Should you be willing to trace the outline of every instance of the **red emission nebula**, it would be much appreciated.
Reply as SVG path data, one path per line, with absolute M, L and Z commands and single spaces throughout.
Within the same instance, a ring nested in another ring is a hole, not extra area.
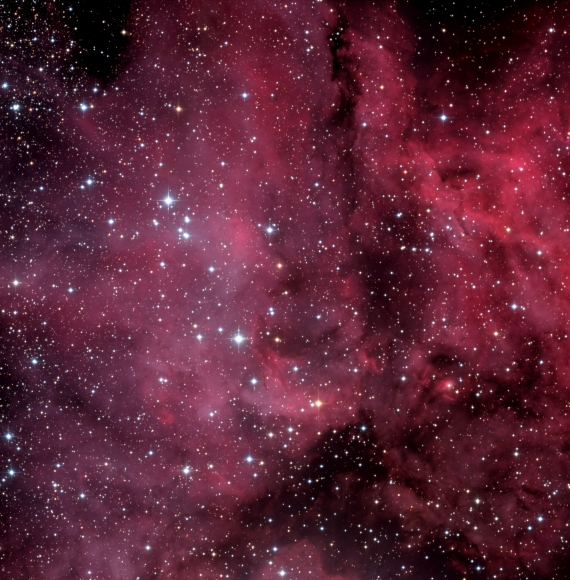
M 97 41 L 86 43 L 73 19 L 95 3 L 10 1 L 0 9 L 1 274 L 0 419 L 0 578 L 8 580 L 213 580 L 570 579 L 570 259 L 570 23 L 564 2 L 453 3 L 326 0 L 140 0 L 96 17 L 99 28 L 115 26 L 120 56 L 107 76 L 92 73 L 84 57 Z

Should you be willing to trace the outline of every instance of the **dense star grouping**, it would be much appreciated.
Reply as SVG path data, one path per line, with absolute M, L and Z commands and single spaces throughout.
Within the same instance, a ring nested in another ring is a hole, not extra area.
M 570 122 L 568 6 L 554 2 L 457 3 L 308 0 L 141 1 L 133 3 L 11 1 L 0 7 L 1 223 L 0 360 L 2 445 L 0 575 L 8 579 L 263 579 L 330 580 L 567 578 L 570 574 L 569 288 L 570 204 L 568 187 Z

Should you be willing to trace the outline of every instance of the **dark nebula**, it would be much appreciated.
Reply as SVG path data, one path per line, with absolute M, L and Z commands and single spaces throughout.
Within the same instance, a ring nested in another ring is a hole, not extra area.
M 132 2 L 19 0 L 0 3 L 0 235 L 1 239 L 0 344 L 0 578 L 10 580 L 280 579 L 313 580 L 570 579 L 570 19 L 566 2 L 487 2 L 283 0 L 143 0 Z

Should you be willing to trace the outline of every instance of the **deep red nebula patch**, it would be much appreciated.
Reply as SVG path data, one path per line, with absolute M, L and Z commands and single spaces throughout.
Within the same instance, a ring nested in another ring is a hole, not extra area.
M 8 579 L 273 579 L 316 580 L 569 579 L 570 463 L 570 343 L 569 42 L 567 8 L 553 2 L 510 5 L 473 33 L 463 7 L 440 26 L 418 3 L 295 1 L 135 2 L 117 39 L 126 42 L 121 61 L 105 81 L 90 73 L 72 26 L 73 4 L 8 3 L 0 27 L 1 250 L 1 378 L 0 577 Z

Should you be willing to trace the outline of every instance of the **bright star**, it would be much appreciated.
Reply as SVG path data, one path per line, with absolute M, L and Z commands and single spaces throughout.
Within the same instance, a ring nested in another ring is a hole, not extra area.
M 245 339 L 242 335 L 238 333 L 233 339 L 238 345 L 242 343 Z

